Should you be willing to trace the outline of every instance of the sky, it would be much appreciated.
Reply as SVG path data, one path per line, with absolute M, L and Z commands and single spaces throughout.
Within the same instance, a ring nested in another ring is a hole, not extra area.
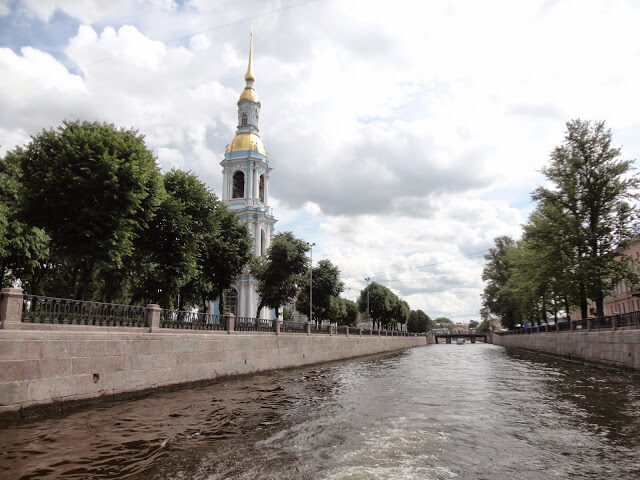
M 367 277 L 389 287 L 413 308 L 458 321 L 479 320 L 483 257 L 498 235 L 518 236 L 533 206 L 529 193 L 546 181 L 541 173 L 552 149 L 561 143 L 569 119 L 605 120 L 624 159 L 637 159 L 640 146 L 640 47 L 636 28 L 640 23 L 640 2 L 632 0 L 413 1 L 331 0 L 0 0 L 0 155 L 29 141 L 30 136 L 68 120 L 102 121 L 140 131 L 163 169 L 180 168 L 195 172 L 218 195 L 222 181 L 220 162 L 236 128 L 238 100 L 247 63 L 250 31 L 253 24 L 255 85 L 261 101 L 260 129 L 272 170 L 269 189 L 278 231 L 291 231 L 298 237 L 314 243 L 313 261 L 328 258 L 341 269 L 346 298 L 356 299 Z

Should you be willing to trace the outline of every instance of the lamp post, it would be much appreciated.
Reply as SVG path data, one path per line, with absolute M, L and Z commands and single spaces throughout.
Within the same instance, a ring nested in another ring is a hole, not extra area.
M 368 319 L 370 322 L 370 315 L 369 296 L 369 288 L 370 277 L 366 277 L 364 278 L 367 283 L 367 313 Z M 372 323 L 372 327 L 373 329 L 373 325 Z
M 312 283 L 313 279 L 312 274 L 312 265 L 313 261 L 312 254 L 312 248 L 316 245 L 315 243 L 307 242 L 307 244 L 310 248 L 310 289 L 309 293 L 310 297 L 309 316 L 309 321 L 312 322 L 312 312 L 313 314 L 312 305 Z

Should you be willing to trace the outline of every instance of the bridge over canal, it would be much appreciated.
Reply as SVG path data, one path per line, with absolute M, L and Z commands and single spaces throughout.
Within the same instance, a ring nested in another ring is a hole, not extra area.
M 445 339 L 447 344 L 451 344 L 453 338 L 458 339 L 458 338 L 469 339 L 471 343 L 476 343 L 476 339 L 482 339 L 484 343 L 487 343 L 487 334 L 465 333 L 451 333 L 449 334 L 435 334 L 435 343 L 438 344 L 440 339 Z

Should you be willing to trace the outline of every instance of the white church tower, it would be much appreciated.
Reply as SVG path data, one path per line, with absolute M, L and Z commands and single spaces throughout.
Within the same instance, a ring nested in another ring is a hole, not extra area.
M 266 152 L 259 134 L 258 122 L 261 105 L 254 87 L 255 78 L 252 64 L 253 32 L 251 34 L 248 67 L 244 78 L 246 83 L 238 102 L 238 123 L 235 137 L 227 147 L 224 159 L 220 164 L 223 168 L 223 177 L 222 200 L 246 223 L 253 238 L 254 255 L 259 256 L 265 255 L 270 245 L 276 221 L 269 206 L 269 177 L 271 170 Z M 240 317 L 256 317 L 258 303 L 257 281 L 245 270 L 234 289 L 225 298 L 226 309 Z M 259 318 L 273 318 L 273 312 L 263 308 Z

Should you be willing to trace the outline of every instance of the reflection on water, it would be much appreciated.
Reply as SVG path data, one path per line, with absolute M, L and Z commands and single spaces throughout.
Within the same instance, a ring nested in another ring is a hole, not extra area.
M 0 430 L 0 478 L 5 479 L 258 479 L 461 479 L 640 478 L 640 380 L 625 374 L 506 350 L 488 344 L 441 345 L 418 348 L 398 354 L 261 375 L 177 392 L 158 393 L 137 401 L 103 405 L 66 416 L 6 426 Z

